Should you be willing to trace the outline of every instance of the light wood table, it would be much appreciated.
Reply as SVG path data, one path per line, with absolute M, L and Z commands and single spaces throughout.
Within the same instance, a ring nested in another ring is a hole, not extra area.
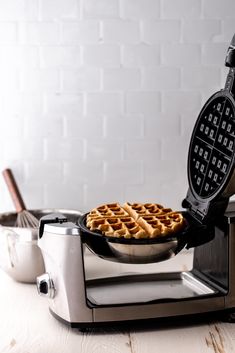
M 16 353 L 50 353 L 54 352 L 73 353 L 166 353 L 230 353 L 235 352 L 235 324 L 216 322 L 204 322 L 197 324 L 190 322 L 178 325 L 169 324 L 162 327 L 158 325 L 126 329 L 113 329 L 83 332 L 65 326 L 52 317 L 48 310 L 48 303 L 46 299 L 39 296 L 35 285 L 24 284 L 15 282 L 0 270 L 0 313 L 1 317 L 0 330 L 0 353 L 7 352 Z M 86 254 L 89 276 L 93 277 L 103 274 L 108 275 L 116 271 L 130 270 L 130 266 L 118 264 L 108 263 L 91 255 Z M 150 271 L 159 271 L 184 270 L 191 269 L 192 253 L 184 252 L 173 259 L 162 263 L 150 265 Z M 137 270 L 142 270 L 140 265 Z

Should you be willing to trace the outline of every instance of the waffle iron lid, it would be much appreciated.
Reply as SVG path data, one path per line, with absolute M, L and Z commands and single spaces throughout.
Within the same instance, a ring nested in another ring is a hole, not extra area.
M 235 90 L 234 86 L 235 66 L 235 35 L 228 50 L 225 63 L 230 69 L 226 82 L 225 88 L 211 96 L 202 109 L 199 115 L 192 133 L 189 149 L 188 158 L 188 175 L 189 189 L 186 197 L 182 204 L 186 208 L 191 212 L 194 217 L 202 223 L 206 223 L 225 211 L 229 198 L 235 191 L 234 167 L 235 145 L 235 102 L 234 98 Z

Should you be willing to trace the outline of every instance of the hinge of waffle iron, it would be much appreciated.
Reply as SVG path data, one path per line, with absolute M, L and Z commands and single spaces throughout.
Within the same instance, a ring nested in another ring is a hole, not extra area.
M 208 224 L 212 224 L 216 223 L 216 219 L 220 216 L 224 216 L 223 215 L 227 207 L 229 199 L 227 198 L 221 198 L 216 200 L 212 200 L 210 201 L 206 200 L 203 202 L 196 199 L 192 194 L 190 190 L 189 189 L 186 197 L 182 202 L 182 207 L 187 209 L 189 214 L 198 222 L 205 225 Z
M 205 213 L 203 213 L 200 209 L 200 208 L 197 203 L 195 204 L 190 202 L 187 197 L 182 202 L 182 207 L 188 210 L 189 214 L 198 222 L 202 224 L 205 217 Z

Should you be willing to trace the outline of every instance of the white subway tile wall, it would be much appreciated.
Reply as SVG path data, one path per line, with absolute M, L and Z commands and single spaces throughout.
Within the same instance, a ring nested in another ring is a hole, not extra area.
M 179 209 L 187 190 L 187 153 L 193 125 L 203 104 L 211 94 L 223 87 L 227 71 L 224 67 L 226 50 L 235 31 L 235 0 L 30 0 L 0 0 L 0 117 L 1 121 L 0 138 L 0 169 L 9 167 L 13 170 L 28 208 L 73 208 L 85 211 L 105 202 L 143 201 L 158 202 Z M 0 211 L 13 210 L 13 205 L 2 177 L 0 183 Z

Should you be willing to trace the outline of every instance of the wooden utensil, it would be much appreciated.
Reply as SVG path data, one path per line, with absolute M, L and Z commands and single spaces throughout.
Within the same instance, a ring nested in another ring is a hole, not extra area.
M 17 227 L 26 228 L 36 228 L 39 226 L 39 222 L 37 218 L 31 213 L 27 210 L 21 194 L 11 169 L 5 169 L 2 173 L 4 178 L 13 202 L 17 213 L 16 225 Z

